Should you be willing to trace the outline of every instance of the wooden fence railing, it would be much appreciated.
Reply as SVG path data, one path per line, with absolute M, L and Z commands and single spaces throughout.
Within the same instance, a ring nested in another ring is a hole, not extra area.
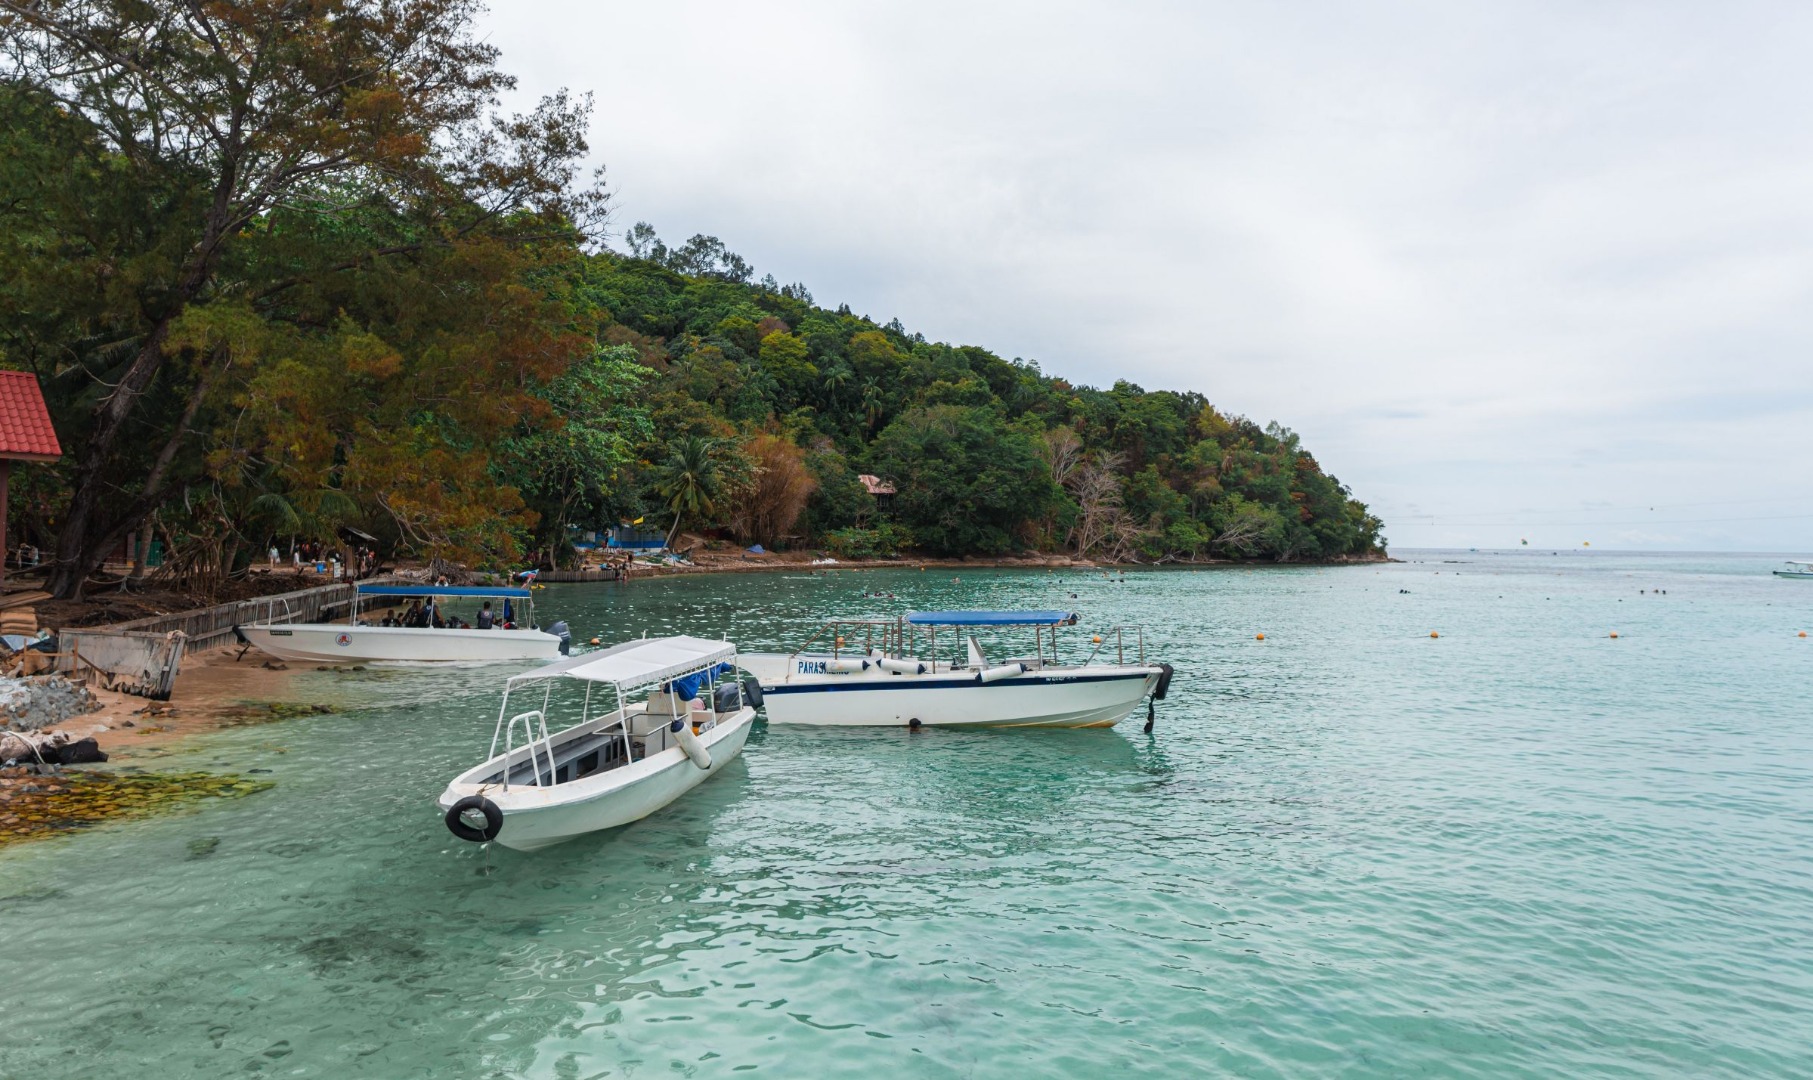
M 187 641 L 187 652 L 196 653 L 233 644 L 232 627 L 257 622 L 315 622 L 346 618 L 355 594 L 353 584 L 348 582 L 311 588 L 94 628 L 113 632 L 128 631 L 159 633 L 181 630 Z M 388 579 L 373 579 L 369 584 Z

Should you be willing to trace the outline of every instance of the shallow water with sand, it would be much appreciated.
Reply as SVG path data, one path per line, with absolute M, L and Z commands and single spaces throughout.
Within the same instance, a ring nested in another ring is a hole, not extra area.
M 484 753 L 498 706 L 499 676 L 489 669 L 297 672 L 289 693 L 340 711 L 196 736 L 143 766 L 237 772 L 273 783 L 261 793 L 0 850 L 0 1077 L 174 1077 L 1015 1076 L 1801 1076 L 1813 1074 L 1813 745 L 1812 583 L 1770 578 L 1770 557 L 1547 554 L 1415 553 L 1386 566 L 1049 573 L 1035 571 L 781 573 L 549 587 L 540 608 L 586 635 L 727 634 L 748 650 L 794 645 L 823 617 L 951 607 L 1062 607 L 1091 624 L 1145 623 L 1151 652 L 1179 670 L 1150 737 L 1135 718 L 1112 731 L 987 733 L 757 729 L 744 756 L 667 811 L 630 827 L 532 855 L 465 844 L 444 831 L 432 801 L 448 778 Z

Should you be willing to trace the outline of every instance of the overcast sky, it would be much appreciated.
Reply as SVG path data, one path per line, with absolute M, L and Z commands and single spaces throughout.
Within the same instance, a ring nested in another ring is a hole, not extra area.
M 1384 519 L 1393 546 L 1512 546 L 1813 551 L 1813 4 L 979 4 L 606 3 L 595 0 L 496 0 L 486 30 L 528 95 L 566 86 L 598 97 L 591 142 L 617 193 L 617 229 L 646 219 L 671 243 L 708 232 L 781 281 L 804 281 L 820 303 L 902 322 L 930 338 L 983 346 L 1075 381 L 1200 391 L 1225 411 L 1283 423 Z

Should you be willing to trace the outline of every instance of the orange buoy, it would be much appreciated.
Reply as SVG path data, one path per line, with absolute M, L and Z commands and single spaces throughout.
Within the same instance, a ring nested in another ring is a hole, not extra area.
M 1801 638 L 1806 638 L 1808 635 L 1806 631 L 1800 631 L 1797 635 Z
M 1092 644 L 1101 644 L 1103 639 L 1100 635 L 1096 635 L 1092 637 Z
M 1429 637 L 1433 639 L 1439 638 L 1439 632 L 1431 631 Z
M 1256 634 L 1256 639 L 1261 641 L 1265 640 L 1265 634 L 1261 633 Z
M 1613 630 L 1609 636 L 1613 639 L 1617 639 L 1619 636 L 1617 632 Z

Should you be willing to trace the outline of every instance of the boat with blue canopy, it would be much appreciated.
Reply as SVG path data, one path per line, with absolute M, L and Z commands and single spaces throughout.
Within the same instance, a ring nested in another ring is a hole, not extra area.
M 1147 659 L 1143 630 L 1136 626 L 1115 626 L 1070 645 L 1071 659 L 1063 658 L 1059 631 L 1077 625 L 1077 614 L 1055 610 L 966 610 L 915 612 L 890 619 L 832 619 L 795 652 L 744 654 L 740 664 L 760 681 L 770 723 L 829 726 L 1110 728 L 1126 718 L 1141 701 L 1164 699 L 1170 685 L 1172 666 Z M 989 633 L 992 639 L 986 648 L 977 633 Z M 1155 713 L 1149 705 L 1147 731 Z
M 532 590 L 517 587 L 380 584 L 356 584 L 349 619 L 343 623 L 304 623 L 291 620 L 284 612 L 270 611 L 265 621 L 234 627 L 240 642 L 283 660 L 313 663 L 478 663 L 549 660 L 569 651 L 570 633 L 561 621 L 544 630 L 536 624 Z

